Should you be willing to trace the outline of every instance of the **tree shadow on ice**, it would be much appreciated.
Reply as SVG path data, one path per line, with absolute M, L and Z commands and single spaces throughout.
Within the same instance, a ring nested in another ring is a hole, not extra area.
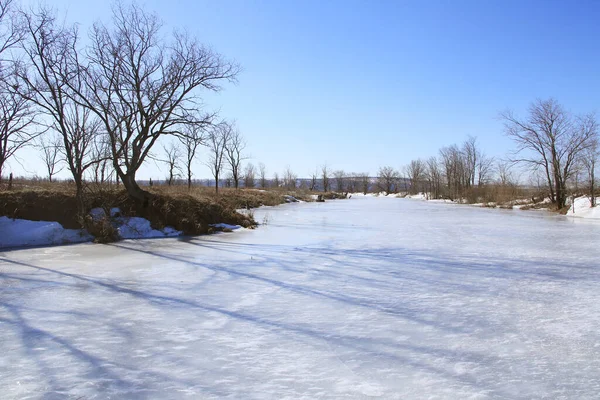
M 281 334 L 308 337 L 336 346 L 348 349 L 372 360 L 387 360 L 397 365 L 408 366 L 480 389 L 487 387 L 475 377 L 463 374 L 459 375 L 439 366 L 439 358 L 445 359 L 449 364 L 460 361 L 475 363 L 483 368 L 498 363 L 498 358 L 480 352 L 448 349 L 432 346 L 410 344 L 383 338 L 377 338 L 347 334 L 336 334 L 313 327 L 276 320 L 232 310 L 188 299 L 155 294 L 147 291 L 125 287 L 116 282 L 112 282 L 57 270 L 5 259 L 8 262 L 58 275 L 64 278 L 84 281 L 115 293 L 130 296 L 157 306 L 169 308 L 173 306 L 183 307 L 198 312 L 206 312 L 217 313 L 240 322 L 254 324 Z M 58 345 L 68 354 L 83 362 L 90 369 L 89 378 L 93 379 L 99 376 L 110 381 L 109 386 L 113 392 L 125 392 L 141 384 L 122 379 L 118 370 L 124 368 L 130 369 L 132 367 L 113 363 L 113 360 L 103 359 L 81 350 L 65 339 L 46 331 L 32 327 L 28 321 L 21 316 L 17 306 L 9 305 L 9 312 L 13 317 L 2 321 L 19 329 L 25 346 L 28 350 L 28 357 L 36 359 L 36 355 L 32 351 L 42 338 Z M 51 377 L 52 390 L 57 392 L 69 389 L 61 387 L 59 374 L 50 365 L 40 362 L 40 368 L 43 375 Z M 143 384 L 147 384 L 153 379 L 177 381 L 175 376 L 157 376 L 143 370 L 144 380 Z M 437 365 L 421 360 L 423 355 L 438 358 Z M 181 382 L 192 386 L 198 382 Z M 507 369 L 507 377 L 511 374 Z M 213 388 L 207 387 L 207 392 Z
M 37 371 L 37 381 L 44 384 L 42 399 L 71 398 L 78 395 L 80 389 L 84 394 L 91 389 L 89 382 L 94 382 L 93 389 L 104 396 L 113 394 L 133 399 L 147 398 L 152 391 L 140 386 L 139 380 L 144 378 L 148 382 L 176 382 L 188 387 L 197 387 L 198 383 L 187 380 L 180 377 L 146 369 L 138 370 L 130 364 L 94 354 L 93 350 L 87 351 L 75 343 L 76 338 L 54 332 L 64 328 L 55 322 L 45 329 L 38 327 L 45 321 L 55 321 L 55 316 L 59 315 L 68 317 L 68 326 L 72 327 L 82 321 L 94 321 L 108 327 L 113 334 L 123 339 L 135 340 L 131 332 L 121 324 L 106 319 L 106 314 L 99 315 L 93 312 L 32 307 L 23 303 L 23 298 L 18 296 L 2 296 L 0 300 L 0 323 L 6 329 L 3 335 L 6 341 L 9 331 L 20 338 L 27 361 L 35 363 Z M 86 276 L 34 265 L 2 257 L 0 261 L 46 273 L 58 275 L 58 279 L 24 278 L 15 273 L 0 272 L 0 277 L 37 285 L 36 289 L 52 290 L 57 287 L 75 288 L 80 286 L 79 281 L 115 292 L 143 298 L 144 293 Z M 82 365 L 77 374 L 78 385 L 73 387 L 64 382 L 65 372 L 62 364 L 54 362 L 56 352 L 70 359 L 69 367 L 73 361 Z M 210 394 L 222 396 L 227 394 L 206 387 L 202 390 Z M 20 290 L 29 292 L 32 287 L 22 287 Z M 133 375 L 134 379 L 127 379 L 122 375 Z M 100 351 L 103 343 L 95 343 L 100 346 L 94 351 Z M 16 376 L 16 380 L 23 380 L 28 378 Z M 8 370 L 6 374 L 15 373 Z M 13 291 L 18 291 L 14 286 Z

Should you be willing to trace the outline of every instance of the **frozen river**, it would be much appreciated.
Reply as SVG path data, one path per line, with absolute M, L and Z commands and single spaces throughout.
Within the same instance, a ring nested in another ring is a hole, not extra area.
M 498 210 L 390 198 L 355 198 L 345 201 L 288 205 L 256 211 L 256 219 L 267 224 L 258 229 L 198 238 L 128 241 L 110 245 L 81 245 L 0 252 L 0 399 L 108 399 L 214 399 L 343 399 L 524 399 L 537 398 L 570 399 L 598 398 L 600 381 L 600 225 L 537 212 Z

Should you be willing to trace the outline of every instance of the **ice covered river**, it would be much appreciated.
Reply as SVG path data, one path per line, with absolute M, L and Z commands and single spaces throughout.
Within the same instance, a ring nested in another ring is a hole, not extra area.
M 535 212 L 498 210 L 389 198 L 353 198 L 346 201 L 288 205 L 256 211 L 256 219 L 267 224 L 258 229 L 189 239 L 127 241 L 110 245 L 90 244 L 0 252 L 0 399 L 178 399 L 325 399 L 443 399 L 598 398 L 600 379 L 600 224 Z

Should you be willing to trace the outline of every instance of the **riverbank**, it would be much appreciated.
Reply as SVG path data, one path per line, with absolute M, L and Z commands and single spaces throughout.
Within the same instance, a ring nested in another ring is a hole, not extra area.
M 312 201 L 312 196 L 305 192 L 276 189 L 241 189 L 221 188 L 219 195 L 215 193 L 214 188 L 204 187 L 164 186 L 145 187 L 153 195 L 151 200 L 145 207 L 131 200 L 123 188 L 109 185 L 89 187 L 85 199 L 86 212 L 84 216 L 78 215 L 74 187 L 68 183 L 22 182 L 11 189 L 0 192 L 0 249 L 29 246 L 56 245 L 91 241 L 102 242 L 112 242 L 124 239 L 150 238 L 208 234 L 220 231 L 230 231 L 234 227 L 252 228 L 257 225 L 251 210 L 264 205 L 271 206 L 297 201 Z

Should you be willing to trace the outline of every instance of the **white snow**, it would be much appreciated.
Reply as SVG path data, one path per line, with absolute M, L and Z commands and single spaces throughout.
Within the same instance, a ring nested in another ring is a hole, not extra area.
M 132 239 L 155 238 L 180 236 L 183 233 L 171 227 L 166 227 L 160 230 L 154 229 L 151 226 L 150 221 L 144 218 L 138 217 L 122 217 L 120 208 L 111 208 L 110 211 L 111 220 L 113 224 L 117 229 L 119 236 L 123 239 Z M 94 219 L 102 219 L 106 214 L 102 208 L 95 208 L 90 211 L 90 214 Z
M 166 227 L 161 230 L 152 229 L 150 222 L 146 219 L 139 217 L 117 217 L 115 221 L 119 235 L 123 239 L 131 239 L 154 238 L 180 236 L 183 232 L 178 231 L 171 227 Z
M 212 227 L 223 229 L 227 229 L 234 230 L 241 228 L 241 226 L 239 225 L 235 225 L 223 223 L 220 223 L 216 224 L 210 224 L 211 228 Z
M 93 239 L 85 230 L 67 229 L 63 228 L 58 222 L 38 221 L 33 221 L 18 219 L 13 219 L 3 216 L 0 219 L 0 249 L 4 248 L 30 246 L 76 243 L 89 241 Z
M 589 197 L 583 196 L 575 199 L 574 204 L 571 205 L 566 215 L 573 217 L 595 219 L 600 219 L 600 207 L 591 207 L 591 201 Z
M 94 239 L 85 229 L 65 229 L 57 222 L 24 220 L 5 217 L 0 217 L 0 249 L 18 247 L 54 245 L 88 242 Z M 135 217 L 120 217 L 120 210 L 116 208 L 111 208 L 110 213 L 113 221 L 121 238 L 126 239 L 159 238 L 180 236 L 182 232 L 170 227 L 158 230 L 152 228 L 149 221 L 143 218 Z M 90 215 L 95 219 L 103 218 L 106 212 L 101 208 L 95 208 L 90 211 Z
M 600 388 L 600 275 L 597 246 L 600 236 L 600 222 L 535 212 L 476 208 L 382 197 L 358 197 L 348 201 L 297 204 L 256 210 L 257 221 L 269 214 L 269 223 L 255 230 L 240 230 L 237 234 L 144 241 L 127 241 L 110 245 L 84 244 L 66 247 L 40 248 L 0 253 L 0 398 L 13 398 L 292 399 L 464 399 L 597 398 Z

